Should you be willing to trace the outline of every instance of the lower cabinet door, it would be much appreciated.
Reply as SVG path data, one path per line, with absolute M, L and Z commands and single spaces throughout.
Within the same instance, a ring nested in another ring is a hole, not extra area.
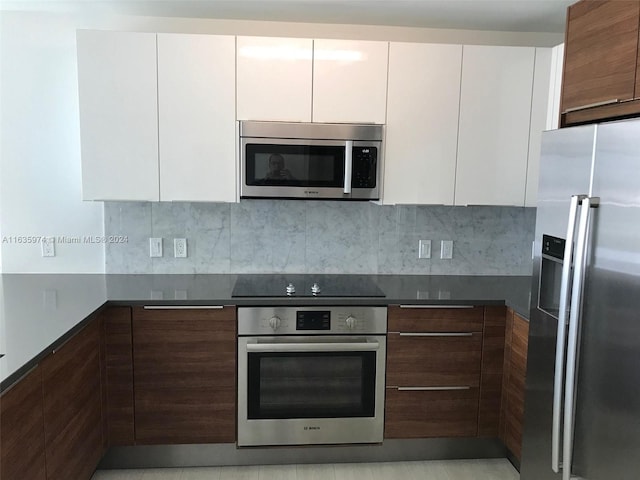
M 45 458 L 41 368 L 37 367 L 0 397 L 0 480 L 45 480 Z
M 90 480 L 103 453 L 102 402 L 100 367 L 100 332 L 98 322 L 94 321 L 43 360 L 41 365 L 42 373 L 42 388 L 44 411 L 44 425 L 47 479 L 76 480 Z
M 133 308 L 133 336 L 135 435 L 136 444 L 168 444 L 223 443 L 235 442 L 236 420 L 236 325 L 235 306 L 216 309 L 153 309 Z
M 478 410 L 479 393 L 477 387 L 446 390 L 401 390 L 391 387 L 386 389 L 385 420 L 385 438 L 467 437 L 477 436 Z

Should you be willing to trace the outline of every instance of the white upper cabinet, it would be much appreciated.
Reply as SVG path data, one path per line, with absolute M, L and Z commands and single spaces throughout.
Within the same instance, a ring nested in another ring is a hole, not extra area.
M 504 205 L 523 206 L 525 201 L 532 93 L 535 53 L 535 47 L 469 46 L 464 45 L 463 56 L 455 201 L 455 205 Z
M 232 202 L 236 200 L 235 119 L 235 36 L 171 34 L 158 34 L 158 80 L 160 191 L 160 201 L 223 201 Z
M 440 45 L 391 42 L 389 52 L 389 68 L 385 166 L 383 204 L 453 204 L 455 178 L 462 54 L 462 45 Z
M 237 120 L 257 120 L 303 122 L 311 122 L 312 92 L 312 63 L 313 43 L 310 39 L 253 37 L 238 36 L 237 41 Z
M 531 118 L 529 144 L 526 185 L 525 206 L 535 207 L 537 203 L 537 196 L 542 135 L 543 131 L 549 129 L 548 121 L 550 117 L 547 112 L 552 105 L 549 101 L 551 95 L 550 90 L 551 83 L 555 78 L 552 62 L 552 50 L 548 48 L 536 48 L 535 55 L 535 66 L 531 107 Z
M 333 40 L 322 40 L 314 40 L 313 75 L 313 121 L 331 123 L 369 123 L 384 124 L 386 117 L 386 105 L 388 54 L 388 42 Z
M 77 34 L 77 41 L 83 196 L 84 200 L 136 200 L 157 201 L 159 197 L 158 172 L 158 141 L 156 35 L 152 33 L 108 32 L 79 30 Z

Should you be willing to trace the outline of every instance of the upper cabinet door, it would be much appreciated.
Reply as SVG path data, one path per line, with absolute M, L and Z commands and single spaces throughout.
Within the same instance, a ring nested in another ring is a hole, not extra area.
M 463 57 L 455 201 L 455 205 L 524 205 L 527 164 L 535 48 L 522 47 L 470 46 L 464 45 Z
M 305 122 L 311 122 L 312 88 L 312 39 L 306 39 L 253 37 L 237 37 L 237 120 L 259 120 Z
M 169 34 L 158 34 L 158 86 L 160 165 L 160 201 L 221 201 L 234 202 L 236 198 L 235 125 L 235 38 L 230 36 Z
M 313 87 L 313 121 L 332 123 L 369 123 L 384 124 L 386 117 L 386 103 L 388 56 L 388 42 L 331 40 L 314 40 Z
M 557 123 L 552 128 L 548 124 L 548 111 L 553 105 L 550 88 L 556 77 L 555 73 L 552 69 L 552 48 L 535 48 L 535 64 L 531 105 L 531 114 L 525 197 L 525 206 L 535 207 L 537 203 L 537 196 L 542 135 L 544 130 L 557 128 Z
M 579 2 L 569 7 L 565 45 L 566 55 L 563 80 L 562 111 L 584 107 L 595 103 L 626 100 L 633 99 L 636 82 L 636 67 L 638 51 L 640 7 L 640 2 L 611 0 L 605 1 L 590 1 Z
M 150 33 L 107 32 L 79 30 L 77 34 L 77 41 L 83 200 L 132 200 L 155 201 L 159 200 L 158 165 L 156 35 Z
M 391 42 L 389 53 L 389 73 L 384 187 L 383 203 L 388 204 L 453 204 L 455 177 L 462 54 L 462 45 L 439 45 Z

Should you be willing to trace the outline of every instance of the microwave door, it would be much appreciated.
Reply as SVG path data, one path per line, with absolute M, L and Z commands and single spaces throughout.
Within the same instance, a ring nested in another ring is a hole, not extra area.
M 351 149 L 346 149 L 346 141 L 288 139 L 243 138 L 241 145 L 241 164 L 242 174 L 241 197 L 302 198 L 349 198 L 351 189 L 351 180 L 347 181 L 347 175 L 351 176 L 352 166 Z

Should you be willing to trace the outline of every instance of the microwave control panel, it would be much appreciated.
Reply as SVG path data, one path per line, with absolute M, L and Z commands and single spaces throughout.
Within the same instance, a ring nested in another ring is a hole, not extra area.
M 376 188 L 377 156 L 377 147 L 357 147 L 353 147 L 352 153 L 353 157 L 353 165 L 352 188 Z

